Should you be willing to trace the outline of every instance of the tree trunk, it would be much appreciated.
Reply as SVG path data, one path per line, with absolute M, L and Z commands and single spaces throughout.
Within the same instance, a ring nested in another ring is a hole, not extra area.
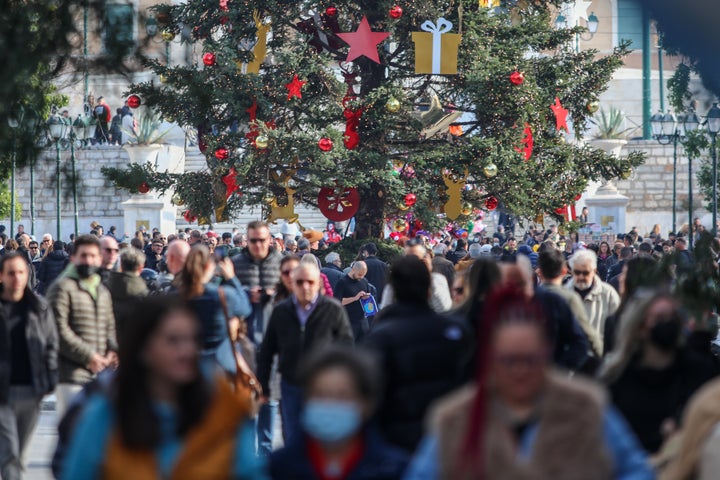
M 381 185 L 377 182 L 373 182 L 369 185 L 364 187 L 359 187 L 359 191 L 361 200 L 358 211 L 355 217 L 356 221 L 355 234 L 356 238 L 361 239 L 383 239 L 384 221 L 385 193 Z

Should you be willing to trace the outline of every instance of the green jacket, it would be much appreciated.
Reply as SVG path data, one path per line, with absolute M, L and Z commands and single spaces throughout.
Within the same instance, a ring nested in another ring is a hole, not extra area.
M 53 310 L 58 329 L 60 343 L 59 354 L 59 383 L 84 384 L 90 382 L 94 376 L 87 366 L 94 352 L 104 356 L 110 351 L 117 351 L 115 321 L 110 293 L 104 285 L 98 284 L 96 299 L 90 292 L 84 282 L 80 281 L 72 266 L 66 270 L 63 277 L 54 282 L 47 293 L 47 300 Z

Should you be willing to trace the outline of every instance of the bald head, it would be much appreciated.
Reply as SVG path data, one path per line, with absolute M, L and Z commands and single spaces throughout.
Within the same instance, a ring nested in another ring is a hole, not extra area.
M 105 236 L 100 239 L 100 247 L 102 259 L 102 268 L 107 269 L 113 269 L 118 261 L 119 251 L 118 243 L 115 238 L 109 236 Z
M 367 272 L 367 264 L 363 261 L 355 261 L 351 266 L 351 271 L 349 272 L 349 276 L 354 279 L 357 280 L 364 278 Z
M 185 263 L 191 247 L 187 242 L 176 240 L 169 244 L 166 253 L 166 262 L 168 270 L 171 274 L 176 275 L 182 270 Z

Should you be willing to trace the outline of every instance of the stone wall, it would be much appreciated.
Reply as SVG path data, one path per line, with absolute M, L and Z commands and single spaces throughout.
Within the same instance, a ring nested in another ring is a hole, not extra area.
M 619 192 L 629 197 L 630 201 L 627 208 L 627 227 L 636 226 L 642 234 L 650 231 L 655 223 L 660 223 L 664 231 L 669 231 L 672 226 L 672 182 L 673 170 L 672 145 L 663 146 L 654 141 L 632 141 L 625 146 L 623 154 L 633 150 L 647 151 L 646 163 L 635 170 L 630 179 L 617 182 Z M 126 151 L 119 147 L 109 147 L 75 151 L 78 181 L 79 232 L 88 232 L 92 221 L 96 220 L 108 228 L 114 224 L 120 232 L 133 233 L 134 226 L 123 226 L 123 214 L 120 204 L 129 198 L 129 194 L 114 188 L 103 176 L 100 170 L 102 166 L 124 167 L 129 161 Z M 46 150 L 35 165 L 35 235 L 47 232 L 55 234 L 56 228 L 55 150 Z M 67 240 L 74 228 L 71 180 L 70 151 L 61 151 L 61 223 L 63 240 Z M 678 148 L 677 179 L 677 228 L 688 222 L 688 161 L 680 144 Z M 31 230 L 30 209 L 29 167 L 17 172 L 17 197 L 22 206 L 22 218 L 16 221 L 25 225 L 27 231 Z M 318 211 L 299 205 L 296 210 L 304 227 L 324 229 L 325 219 Z M 251 220 L 260 218 L 263 213 L 260 206 L 243 212 L 235 222 L 216 226 L 219 231 L 227 231 L 236 226 L 241 227 Z M 204 158 L 197 150 L 188 150 L 185 170 L 197 170 L 205 167 Z M 708 217 L 697 183 L 693 182 L 694 205 L 693 216 Z M 701 161 L 695 158 L 692 169 L 697 172 Z M 9 227 L 9 220 L 3 218 L 0 222 Z M 178 218 L 178 226 L 184 226 L 184 219 Z M 272 230 L 280 231 L 282 225 L 277 225 Z M 582 201 L 578 205 L 578 212 L 582 207 Z
M 102 166 L 121 167 L 127 165 L 129 160 L 126 152 L 118 146 L 75 151 L 77 179 L 78 217 L 78 228 L 80 233 L 89 233 L 91 221 L 99 221 L 107 230 L 112 224 L 123 232 L 123 213 L 119 204 L 128 199 L 130 194 L 114 188 L 104 177 L 100 170 Z M 41 153 L 34 166 L 35 228 L 35 236 L 50 233 L 55 237 L 56 229 L 56 150 L 50 149 Z M 61 165 L 60 170 L 61 188 L 61 235 L 64 242 L 74 230 L 74 217 L 72 187 L 71 152 L 60 150 Z M 30 169 L 27 167 L 18 171 L 16 182 L 17 200 L 22 204 L 22 218 L 15 221 L 24 225 L 26 231 L 31 232 L 30 205 Z M 2 222 L 9 228 L 9 219 Z
M 650 231 L 655 223 L 659 223 L 665 233 L 672 228 L 673 145 L 661 145 L 656 141 L 630 141 L 623 150 L 623 155 L 634 150 L 647 152 L 645 163 L 636 169 L 628 180 L 621 180 L 617 182 L 618 191 L 630 199 L 627 209 L 627 219 L 628 227 L 637 226 L 641 234 Z M 688 222 L 688 160 L 681 144 L 678 144 L 677 163 L 677 186 L 676 217 L 677 229 Z M 693 159 L 693 216 L 703 217 L 708 213 L 704 208 L 705 202 L 697 184 L 696 175 L 702 159 Z

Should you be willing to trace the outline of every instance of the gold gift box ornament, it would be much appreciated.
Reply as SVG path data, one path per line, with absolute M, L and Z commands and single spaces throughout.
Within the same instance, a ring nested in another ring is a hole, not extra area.
M 412 32 L 412 40 L 415 45 L 415 74 L 446 74 L 450 75 L 457 74 L 458 50 L 462 35 L 447 33 L 454 27 L 451 22 L 441 17 L 434 23 L 429 20 L 420 25 L 423 32 Z

